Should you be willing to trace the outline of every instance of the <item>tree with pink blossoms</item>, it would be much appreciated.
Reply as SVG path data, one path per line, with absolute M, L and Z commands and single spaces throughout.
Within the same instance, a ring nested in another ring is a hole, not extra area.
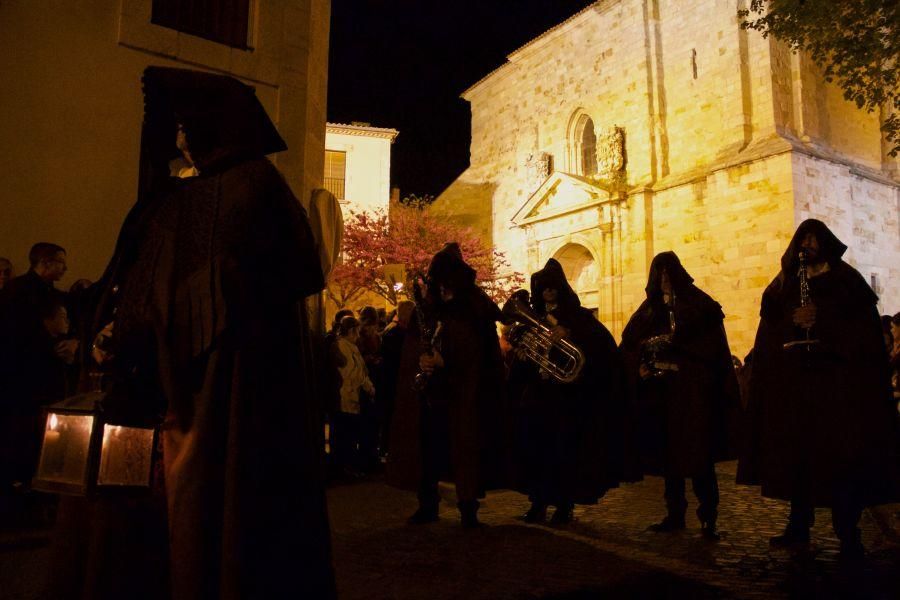
M 353 213 L 345 222 L 342 249 L 342 264 L 330 275 L 329 298 L 341 308 L 356 298 L 365 290 L 379 295 L 392 304 L 409 297 L 410 281 L 396 281 L 402 270 L 410 280 L 416 275 L 425 273 L 432 257 L 445 243 L 454 241 L 459 244 L 465 259 L 476 271 L 476 281 L 496 302 L 501 303 L 514 291 L 523 285 L 525 277 L 511 269 L 503 253 L 490 248 L 468 228 L 461 226 L 446 218 L 432 215 L 418 202 L 400 204 L 392 209 L 390 215 L 382 211 Z

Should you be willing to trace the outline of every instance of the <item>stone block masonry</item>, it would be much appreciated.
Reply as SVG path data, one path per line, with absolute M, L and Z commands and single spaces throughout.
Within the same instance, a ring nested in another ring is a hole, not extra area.
M 597 309 L 600 318 L 617 336 L 643 297 L 649 263 L 655 253 L 674 249 L 700 285 L 723 305 L 729 338 L 735 353 L 742 356 L 752 347 L 762 292 L 779 270 L 779 260 L 799 222 L 812 215 L 828 223 L 851 249 L 846 257 L 882 295 L 882 313 L 900 310 L 900 295 L 897 160 L 885 155 L 879 132 L 880 119 L 843 100 L 840 89 L 825 83 L 814 64 L 805 56 L 792 54 L 783 44 L 740 29 L 737 0 L 606 0 L 597 2 L 510 54 L 508 62 L 463 93 L 472 110 L 471 166 L 438 199 L 433 210 L 464 218 L 510 258 L 514 268 L 528 275 L 552 257 L 559 258 L 586 305 Z M 624 132 L 623 171 L 606 172 L 610 151 L 604 144 L 616 127 Z M 531 160 L 549 154 L 554 170 L 544 182 L 534 180 Z M 591 256 L 593 265 L 572 257 Z

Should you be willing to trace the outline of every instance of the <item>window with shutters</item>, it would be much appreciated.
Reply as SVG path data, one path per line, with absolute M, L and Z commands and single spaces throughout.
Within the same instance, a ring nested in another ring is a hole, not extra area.
M 251 0 L 152 0 L 151 22 L 155 24 L 236 48 L 245 49 L 249 47 L 248 42 Z
M 325 159 L 324 187 L 335 196 L 339 200 L 345 200 L 346 152 L 334 151 L 325 150 Z

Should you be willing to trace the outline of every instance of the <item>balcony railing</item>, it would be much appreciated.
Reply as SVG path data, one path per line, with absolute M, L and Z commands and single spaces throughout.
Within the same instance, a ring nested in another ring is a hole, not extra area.
M 345 179 L 341 178 L 336 178 L 324 177 L 324 185 L 325 189 L 332 193 L 338 200 L 345 200 Z

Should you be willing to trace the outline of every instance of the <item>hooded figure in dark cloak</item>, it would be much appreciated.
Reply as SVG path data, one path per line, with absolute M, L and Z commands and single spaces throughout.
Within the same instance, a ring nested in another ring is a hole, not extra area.
M 421 466 L 418 484 L 419 508 L 409 521 L 414 524 L 433 522 L 438 518 L 438 481 L 444 479 L 455 483 L 462 524 L 466 528 L 477 526 L 478 498 L 483 497 L 486 490 L 499 485 L 505 461 L 500 445 L 503 440 L 500 418 L 503 390 L 503 366 L 495 323 L 502 318 L 499 309 L 475 282 L 475 270 L 465 263 L 458 245 L 450 242 L 433 257 L 427 273 L 428 288 L 427 301 L 431 303 L 438 331 L 434 353 L 420 354 L 419 367 L 430 375 L 430 382 L 421 397 L 419 431 Z M 398 386 L 410 385 L 400 379 Z
M 559 525 L 571 521 L 574 504 L 595 504 L 610 488 L 617 487 L 622 475 L 622 439 L 625 402 L 623 369 L 617 346 L 611 334 L 580 302 L 558 261 L 550 259 L 544 268 L 531 276 L 531 299 L 533 310 L 560 338 L 568 341 L 583 353 L 585 361 L 579 377 L 572 383 L 561 383 L 526 359 L 518 359 L 525 369 L 513 364 L 512 375 L 525 379 L 520 408 L 522 416 L 520 446 L 521 471 L 524 476 L 523 487 L 533 504 L 524 517 L 525 522 L 543 522 L 549 505 L 557 507 L 550 521 Z
M 233 78 L 177 69 L 150 67 L 144 73 L 145 109 L 138 202 L 125 221 L 113 259 L 93 293 L 96 304 L 94 332 L 114 322 L 106 367 L 110 384 L 105 409 L 117 419 L 138 420 L 164 413 L 162 432 L 172 597 L 176 599 L 334 597 L 334 586 L 322 472 L 322 420 L 311 389 L 309 334 L 303 299 L 323 289 L 323 276 L 306 214 L 279 172 L 264 156 L 287 148 L 251 89 Z
M 647 298 L 630 319 L 623 332 L 621 347 L 636 411 L 638 443 L 644 474 L 664 476 L 667 515 L 662 522 L 651 527 L 655 531 L 684 530 L 686 509 L 685 478 L 690 477 L 699 503 L 697 513 L 705 538 L 718 539 L 716 528 L 719 496 L 714 463 L 731 458 L 732 434 L 740 406 L 739 389 L 723 324 L 724 315 L 719 304 L 696 286 L 674 252 L 662 252 L 652 260 L 646 292 Z
M 841 542 L 842 554 L 853 557 L 864 553 L 857 524 L 864 507 L 898 500 L 898 462 L 896 417 L 891 400 L 889 368 L 877 310 L 877 298 L 860 273 L 841 259 L 847 248 L 820 220 L 808 219 L 800 225 L 781 261 L 781 270 L 763 294 L 750 383 L 749 430 L 738 468 L 738 483 L 761 485 L 763 496 L 791 501 L 790 519 L 784 534 L 771 539 L 773 544 L 789 546 L 808 543 L 815 507 L 831 507 L 834 530 Z M 801 308 L 799 252 L 805 253 L 809 302 Z M 816 340 L 811 346 L 791 344 L 807 338 Z

